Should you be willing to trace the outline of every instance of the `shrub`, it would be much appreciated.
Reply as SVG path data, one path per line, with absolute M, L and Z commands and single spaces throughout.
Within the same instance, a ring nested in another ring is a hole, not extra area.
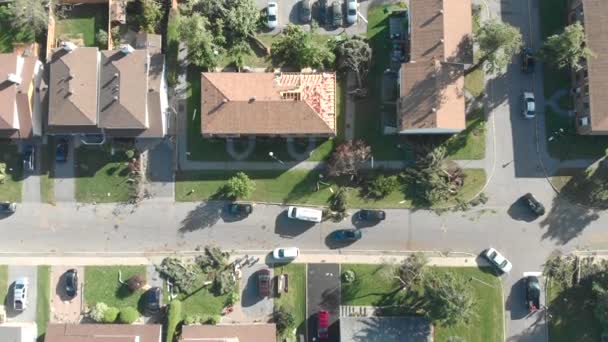
M 274 318 L 278 332 L 281 334 L 293 328 L 295 324 L 295 317 L 294 317 L 291 309 L 286 306 L 280 306 L 275 310 L 274 314 Z
M 355 281 L 356 277 L 355 273 L 354 271 L 349 269 L 349 270 L 344 271 L 342 274 L 342 281 L 346 283 L 351 283 Z
M 118 318 L 121 323 L 129 324 L 133 323 L 139 319 L 139 313 L 136 308 L 130 307 L 125 307 L 120 310 L 119 316 Z
M 202 324 L 205 320 L 206 319 L 205 317 L 201 315 L 196 314 L 194 315 L 188 315 L 184 320 L 184 324 L 187 325 Z
M 174 300 L 169 303 L 168 307 L 167 322 L 167 331 L 166 342 L 170 342 L 174 341 L 176 332 L 178 326 L 181 321 L 182 313 L 182 302 L 178 300 Z
M 108 34 L 107 32 L 103 30 L 99 30 L 97 34 L 96 35 L 96 39 L 100 46 L 105 49 L 108 45 Z
M 227 306 L 231 306 L 235 304 L 239 301 L 240 301 L 240 295 L 238 291 L 238 289 L 236 289 L 230 293 L 227 298 L 226 303 Z
M 399 186 L 399 182 L 397 176 L 388 176 L 380 175 L 375 179 L 371 181 L 368 185 L 368 195 L 380 199 L 385 197 L 389 195 L 393 190 Z
M 134 275 L 127 280 L 126 284 L 131 292 L 133 292 L 142 288 L 146 283 L 145 277 L 141 275 Z
M 205 323 L 211 325 L 216 325 L 221 322 L 221 317 L 218 315 L 209 315 L 206 320 Z
M 342 213 L 346 212 L 348 204 L 348 190 L 344 187 L 339 187 L 332 195 L 330 201 L 330 206 L 331 210 Z
M 114 323 L 116 320 L 119 314 L 119 309 L 114 307 L 108 307 L 106 311 L 104 313 L 102 322 L 105 323 Z
M 125 151 L 125 154 L 128 159 L 132 159 L 135 155 L 135 151 L 131 149 Z
M 104 321 L 104 315 L 108 308 L 106 304 L 102 302 L 99 302 L 95 304 L 95 306 L 90 310 L 89 317 L 95 321 L 100 323 Z

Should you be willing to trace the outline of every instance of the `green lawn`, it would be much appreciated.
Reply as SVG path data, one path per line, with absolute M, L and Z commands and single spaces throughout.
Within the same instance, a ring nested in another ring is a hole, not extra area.
M 38 337 L 45 335 L 47 324 L 50 318 L 50 295 L 51 291 L 50 276 L 50 266 L 38 266 L 37 275 L 37 295 L 36 318 L 36 322 L 38 330 Z
M 586 281 L 579 286 L 566 289 L 561 288 L 558 283 L 550 282 L 547 291 L 547 300 L 549 311 L 552 317 L 549 321 L 548 327 L 549 341 L 554 342 L 572 342 L 570 341 L 584 342 L 601 341 L 601 326 L 595 317 L 593 313 L 591 282 Z
M 482 108 L 477 108 L 467 115 L 466 122 L 467 126 L 466 130 L 451 137 L 441 144 L 447 148 L 449 159 L 456 160 L 482 160 L 485 156 L 486 136 L 485 134 L 486 130 L 485 125 L 486 123 L 484 109 Z
M 178 59 L 179 41 L 180 43 L 179 34 L 179 22 L 180 16 L 178 10 L 171 9 L 169 13 L 169 17 L 167 27 L 167 32 L 166 36 L 167 42 L 166 56 L 167 72 L 167 78 L 168 82 L 171 86 L 176 84 L 177 80 L 178 68 Z
M 0 305 L 4 305 L 6 301 L 8 292 L 8 267 L 5 265 L 0 265 Z
M 578 135 L 576 132 L 575 123 L 573 118 L 565 117 L 557 114 L 547 107 L 545 111 L 546 128 L 547 136 L 552 136 L 562 128 L 565 133 L 556 135 L 558 137 L 552 141 L 547 142 L 549 154 L 553 157 L 563 160 L 586 158 L 599 158 L 604 156 L 608 147 L 608 136 L 594 136 Z
M 134 275 L 140 275 L 146 277 L 146 266 L 130 266 L 119 265 L 115 266 L 86 266 L 85 269 L 84 295 L 85 303 L 88 307 L 92 307 L 96 302 L 102 302 L 110 306 L 121 308 L 130 306 L 138 309 L 139 299 L 144 292 L 142 289 L 131 294 L 127 287 L 119 283 L 119 269 L 121 272 L 122 281 L 125 281 Z
M 320 206 L 327 205 L 331 192 L 327 186 L 321 185 L 320 191 L 316 191 L 319 177 L 319 171 L 295 170 L 288 171 L 254 171 L 246 173 L 256 182 L 256 189 L 249 200 L 253 201 L 316 205 Z M 217 198 L 218 191 L 235 172 L 227 171 L 203 171 L 182 173 L 176 175 L 176 201 L 197 201 Z M 349 194 L 349 206 L 355 208 L 365 207 L 376 208 L 410 208 L 416 200 L 408 195 L 412 192 L 406 188 L 395 190 L 385 198 L 380 200 L 375 200 L 363 198 L 360 189 L 350 189 Z M 465 185 L 460 194 L 463 199 L 469 199 L 478 192 L 485 183 L 486 177 L 484 170 L 474 169 L 466 169 Z M 335 190 L 337 182 L 325 179 Z M 455 204 L 451 203 L 437 203 L 438 207 Z M 344 178 L 336 181 L 343 184 L 348 183 Z
M 98 203 L 119 202 L 124 202 L 130 199 L 132 188 L 127 182 L 129 172 L 128 165 L 128 159 L 123 150 L 116 150 L 113 157 L 107 147 L 97 147 L 81 146 L 76 151 L 76 163 L 75 196 L 77 201 L 87 203 L 94 202 Z
M 22 194 L 23 168 L 21 156 L 17 151 L 17 146 L 12 144 L 5 140 L 0 140 L 0 164 L 2 163 L 6 164 L 6 176 L 3 184 L 0 184 L 0 201 L 21 202 Z
M 477 311 L 475 319 L 467 325 L 458 325 L 451 327 L 435 325 L 435 341 L 445 341 L 451 336 L 459 336 L 468 342 L 503 341 L 503 315 L 501 289 L 500 281 L 492 273 L 480 268 L 455 268 L 433 267 L 432 272 L 453 272 L 466 279 L 475 279 L 470 281 L 471 286 L 475 294 Z M 342 283 L 342 305 L 363 305 L 386 306 L 401 303 L 402 308 L 394 308 L 385 312 L 390 315 L 416 315 L 424 314 L 423 304 L 424 296 L 423 289 L 418 288 L 410 291 L 396 291 L 396 287 L 389 281 L 383 279 L 383 274 L 387 271 L 380 265 L 342 264 L 341 270 L 353 269 L 356 275 L 356 281 L 350 284 Z
M 281 296 L 274 299 L 274 307 L 285 306 L 291 309 L 294 315 L 296 329 L 296 335 L 305 334 L 306 324 L 306 264 L 294 264 L 280 265 L 276 264 L 274 268 L 274 275 L 276 276 L 283 273 L 288 274 L 289 280 L 289 293 L 282 293 Z M 295 341 L 297 337 L 290 334 L 284 337 L 291 341 Z
M 179 295 L 177 299 L 181 300 L 183 304 L 183 318 L 192 315 L 220 315 L 225 305 L 228 295 L 216 296 L 209 291 L 207 286 L 190 295 Z
M 484 93 L 485 87 L 485 74 L 483 68 L 478 68 L 465 76 L 465 88 L 472 96 L 476 98 L 480 96 Z
M 96 34 L 101 30 L 108 31 L 108 5 L 107 4 L 83 4 L 74 6 L 72 10 L 65 13 L 64 17 L 56 17 L 55 38 L 58 39 L 64 38 L 74 39 L 79 38 L 83 40 L 85 46 L 97 46 L 99 43 L 96 38 Z

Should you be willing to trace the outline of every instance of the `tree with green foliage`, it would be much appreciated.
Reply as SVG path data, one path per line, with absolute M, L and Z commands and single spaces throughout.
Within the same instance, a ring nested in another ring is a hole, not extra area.
M 101 28 L 96 35 L 96 40 L 102 49 L 107 49 L 108 45 L 108 41 L 109 37 L 107 32 L 105 30 L 101 30 Z
M 225 193 L 228 197 L 236 199 L 245 199 L 249 197 L 255 190 L 255 182 L 249 178 L 246 174 L 242 172 L 238 172 L 237 174 L 229 179 L 225 187 Z
M 361 88 L 369 70 L 371 64 L 372 50 L 367 40 L 358 36 L 353 36 L 342 40 L 337 44 L 335 49 L 337 58 L 338 69 L 352 71 L 356 73 L 358 87 Z
M 387 196 L 399 187 L 399 181 L 397 176 L 391 175 L 392 176 L 379 175 L 367 184 L 367 195 L 374 198 L 379 199 L 385 198 Z
M 245 41 L 250 37 L 254 35 L 260 20 L 260 11 L 254 0 L 190 0 L 185 7 L 190 7 L 191 11 L 195 13 L 199 13 L 209 20 L 211 30 L 215 36 L 224 36 L 226 41 L 226 46 L 232 46 Z
M 398 265 L 392 265 L 386 268 L 390 272 L 389 274 L 390 280 L 396 282 L 400 290 L 408 290 L 419 285 L 423 282 L 427 264 L 429 259 L 421 252 L 415 253 L 411 254 Z
M 162 9 L 160 4 L 155 0 L 138 0 L 139 6 L 139 12 L 136 16 L 136 22 L 139 30 L 149 33 L 156 33 L 156 29 L 162 18 Z
M 9 3 L 8 7 L 12 15 L 11 24 L 14 28 L 20 32 L 32 32 L 34 36 L 40 34 L 46 30 L 48 26 L 48 19 L 49 15 L 46 7 L 49 1 L 39 0 L 15 0 L 11 3 Z
M 137 321 L 140 317 L 139 313 L 136 308 L 130 307 L 126 307 L 121 309 L 119 314 L 118 316 L 118 320 L 122 323 L 127 324 L 131 324 Z
M 274 312 L 274 320 L 276 325 L 277 331 L 281 334 L 291 330 L 295 327 L 295 318 L 293 314 L 293 309 L 288 307 L 285 305 L 280 305 Z
M 232 46 L 229 50 L 229 56 L 231 56 L 236 67 L 239 73 L 244 66 L 244 57 L 249 54 L 253 52 L 250 46 L 247 42 L 241 42 Z
M 345 213 L 348 207 L 348 189 L 345 187 L 340 187 L 334 191 L 330 199 L 330 209 L 336 212 Z
M 102 321 L 104 323 L 113 323 L 116 321 L 119 314 L 119 309 L 115 307 L 108 307 L 106 311 L 104 313 Z
M 426 307 L 426 314 L 428 318 L 435 322 L 448 326 L 457 324 L 470 322 L 475 316 L 475 300 L 471 285 L 463 278 L 451 272 L 440 273 L 430 272 L 426 275 L 424 284 L 425 292 L 425 296 L 427 300 Z
M 178 326 L 182 320 L 182 302 L 174 299 L 169 303 L 168 308 L 166 327 L 167 331 L 166 340 L 167 342 L 171 342 L 175 341 L 176 337 L 176 331 Z
M 281 65 L 288 65 L 300 69 L 309 67 L 313 68 L 322 69 L 333 64 L 335 56 L 329 48 L 327 44 L 323 45 L 313 39 L 313 33 L 304 31 L 301 27 L 290 24 L 288 24 L 283 30 L 280 36 L 272 43 L 271 50 L 272 57 Z
M 576 71 L 583 68 L 581 61 L 595 56 L 593 52 L 586 45 L 586 38 L 584 28 L 579 22 L 566 26 L 561 33 L 552 35 L 547 38 L 540 52 L 540 57 L 550 64 L 560 69 L 571 68 Z
M 503 72 L 511 61 L 513 56 L 520 52 L 522 44 L 522 36 L 519 29 L 509 24 L 495 19 L 492 19 L 485 22 L 481 27 L 476 37 L 476 42 L 478 43 L 482 56 L 477 64 L 483 64 L 488 72 L 493 73 Z
M 180 20 L 180 38 L 186 45 L 188 49 L 188 58 L 189 62 L 195 65 L 209 70 L 215 68 L 218 62 L 218 58 L 215 51 L 216 47 L 214 43 L 212 34 L 207 30 L 208 20 L 199 14 L 194 12 L 191 16 L 183 16 Z

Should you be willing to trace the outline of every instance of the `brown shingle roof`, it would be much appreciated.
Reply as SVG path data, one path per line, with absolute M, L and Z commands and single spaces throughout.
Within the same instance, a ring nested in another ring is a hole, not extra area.
M 275 324 L 231 324 L 229 325 L 192 325 L 183 327 L 180 342 L 197 342 L 203 340 L 209 342 L 224 342 L 228 341 L 233 342 L 276 342 L 276 331 Z
M 241 134 L 247 135 L 264 134 L 305 134 L 335 135 L 335 73 L 284 73 L 280 74 L 264 73 L 227 73 L 202 73 L 201 78 L 201 130 L 204 135 Z
M 608 131 L 608 89 L 605 84 L 608 84 L 608 2 L 605 0 L 583 0 L 584 23 L 586 35 L 587 45 L 594 53 L 595 57 L 589 58 L 587 62 L 588 68 L 588 73 L 590 112 L 591 119 L 590 123 L 592 131 Z
M 0 54 L 0 130 L 13 131 L 11 132 L 5 132 L 4 136 L 8 135 L 22 138 L 26 138 L 32 136 L 32 122 L 33 108 L 32 97 L 34 78 L 40 64 L 35 56 L 24 57 L 17 53 L 9 53 L 7 54 Z M 16 84 L 8 80 L 10 73 L 20 78 L 20 83 Z
M 140 325 L 112 324 L 49 324 L 47 328 L 44 341 L 47 342 L 132 342 L 136 341 L 141 342 L 161 342 L 161 325 L 152 324 Z
M 18 55 L 11 53 L 9 54 L 0 54 L 0 129 L 6 130 L 7 129 L 16 129 L 18 122 L 16 103 L 17 86 L 8 80 L 9 74 L 17 74 L 17 63 Z

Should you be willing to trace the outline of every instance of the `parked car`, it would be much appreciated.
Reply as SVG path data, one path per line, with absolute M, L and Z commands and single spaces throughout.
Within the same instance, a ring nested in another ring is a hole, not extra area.
M 355 229 L 340 229 L 342 230 L 338 230 L 333 233 L 333 238 L 335 241 L 342 242 L 353 242 L 358 240 L 362 238 L 362 234 L 361 230 Z
M 331 22 L 333 27 L 340 27 L 342 24 L 342 7 L 340 2 L 335 0 L 332 4 L 332 22 Z
M 10 214 L 15 213 L 16 209 L 16 203 L 10 202 L 0 202 L 0 214 Z
M 258 294 L 261 299 L 268 297 L 270 293 L 270 282 L 271 278 L 270 275 L 270 271 L 267 269 L 263 269 L 259 271 L 258 276 Z
M 77 270 L 73 269 L 70 269 L 66 271 L 65 276 L 65 290 L 66 294 L 70 297 L 74 297 L 77 295 L 78 283 L 78 277 Z
M 146 291 L 145 296 L 145 310 L 148 315 L 154 314 L 160 312 L 161 290 L 159 287 L 153 287 Z
M 346 0 L 346 20 L 349 25 L 353 24 L 357 22 L 357 13 L 358 9 L 357 0 Z
M 531 119 L 535 118 L 535 98 L 533 93 L 531 92 L 524 92 L 522 96 L 522 113 L 525 119 Z
M 68 155 L 68 140 L 64 138 L 60 138 L 56 146 L 56 162 L 58 162 L 62 163 L 67 161 Z
M 303 221 L 314 222 L 318 223 L 322 221 L 323 214 L 322 210 L 304 207 L 300 207 L 290 206 L 287 211 L 288 218 L 295 219 Z
M 227 212 L 231 215 L 237 217 L 242 217 L 247 216 L 252 213 L 252 206 L 251 204 L 239 203 L 231 203 L 227 205 Z
M 318 313 L 318 324 L 317 335 L 319 339 L 327 339 L 329 336 L 329 316 L 330 318 L 328 311 L 323 310 Z
M 329 0 L 318 0 L 316 3 L 318 7 L 318 17 L 317 19 L 321 25 L 323 25 L 327 24 L 328 13 L 327 2 Z
M 269 3 L 268 1 L 267 12 L 267 27 L 270 29 L 275 29 L 278 25 L 278 6 L 277 2 L 271 1 Z
M 524 281 L 526 305 L 529 311 L 533 312 L 540 308 L 540 297 L 541 291 L 539 279 L 536 276 L 530 275 L 524 277 Z
M 545 214 L 545 209 L 544 205 L 537 200 L 531 193 L 526 193 L 525 195 L 521 197 L 521 199 L 526 206 L 535 214 L 538 216 L 541 216 Z
M 301 0 L 300 3 L 300 9 L 299 13 L 300 15 L 300 20 L 302 23 L 306 23 L 310 22 L 312 18 L 312 14 L 311 5 L 312 0 Z
M 13 291 L 13 304 L 14 310 L 18 311 L 22 311 L 26 309 L 28 304 L 27 297 L 29 281 L 27 277 L 22 277 L 24 278 L 19 278 L 15 281 Z
M 535 69 L 535 58 L 530 48 L 524 48 L 521 55 L 522 59 L 521 66 L 522 72 L 527 73 L 533 73 Z
M 24 147 L 23 154 L 23 164 L 24 170 L 31 171 L 33 171 L 35 167 L 35 150 L 33 145 L 27 145 Z
M 273 252 L 272 254 L 274 259 L 278 261 L 290 261 L 295 259 L 299 256 L 300 252 L 299 253 L 299 248 L 295 247 L 285 247 L 283 248 L 276 248 Z
M 384 220 L 386 218 L 386 214 L 385 211 L 381 210 L 361 209 L 361 210 L 357 212 L 355 218 L 360 221 L 367 221 L 376 222 Z
M 483 254 L 484 257 L 488 259 L 488 261 L 497 267 L 501 272 L 506 273 L 510 272 L 512 268 L 512 264 L 500 253 L 496 249 L 492 248 L 488 248 Z

